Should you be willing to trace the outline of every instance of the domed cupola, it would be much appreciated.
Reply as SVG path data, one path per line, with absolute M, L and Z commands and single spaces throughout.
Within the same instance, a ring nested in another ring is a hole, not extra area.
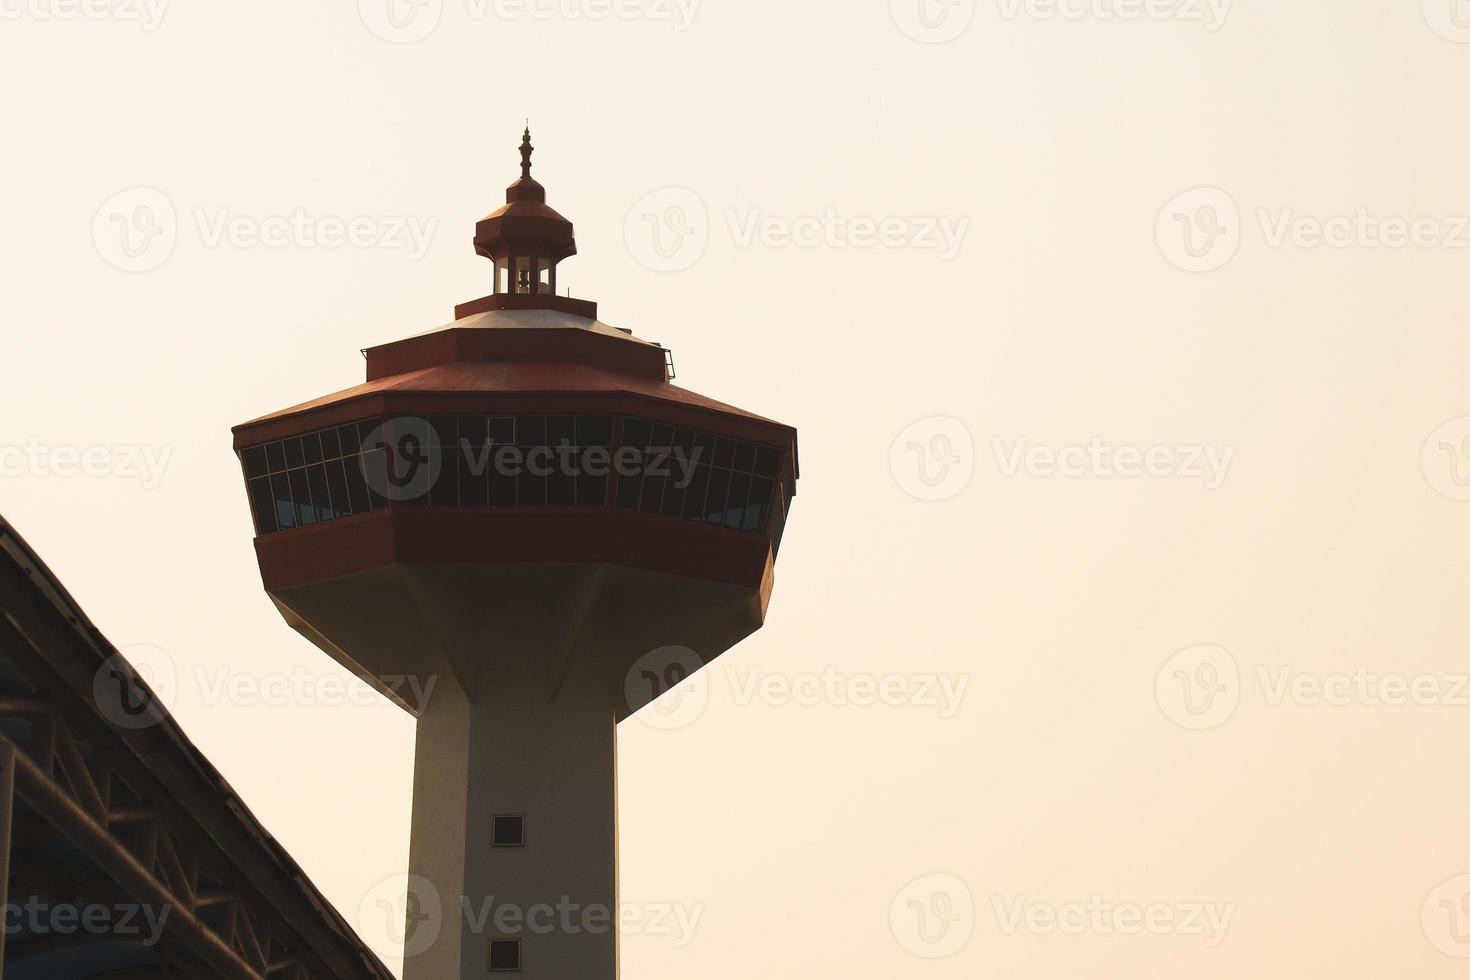
M 555 296 L 557 292 L 556 263 L 577 253 L 572 222 L 547 205 L 545 188 L 531 176 L 531 157 L 533 150 L 528 127 L 521 143 L 522 171 L 520 179 L 507 188 L 505 205 L 477 223 L 474 243 L 477 254 L 490 258 L 495 264 L 494 295 Z

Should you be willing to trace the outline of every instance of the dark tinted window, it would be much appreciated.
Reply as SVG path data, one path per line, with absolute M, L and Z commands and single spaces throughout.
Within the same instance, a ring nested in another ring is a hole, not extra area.
M 635 418 L 623 419 L 621 448 L 614 446 L 615 419 L 605 415 L 456 415 L 363 420 L 241 450 L 257 534 L 267 534 L 362 513 L 391 503 L 440 507 L 594 507 L 608 505 L 610 483 L 616 483 L 616 505 L 662 516 L 753 532 L 763 530 L 782 485 L 777 478 L 781 456 L 778 449 Z

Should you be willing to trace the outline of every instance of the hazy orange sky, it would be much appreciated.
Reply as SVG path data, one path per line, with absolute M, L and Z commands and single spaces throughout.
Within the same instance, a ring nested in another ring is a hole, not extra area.
M 457 303 L 488 293 L 489 267 L 470 247 L 472 223 L 501 202 L 527 116 L 551 205 L 575 221 L 580 252 L 559 274 L 609 322 L 674 349 L 680 384 L 800 428 L 802 473 L 767 627 L 704 671 L 691 699 L 655 706 L 620 732 L 621 897 L 635 913 L 621 963 L 626 977 L 1064 978 L 1460 977 L 1470 956 L 1469 654 L 1464 627 L 1470 529 L 1470 202 L 1464 174 L 1470 139 L 1454 101 L 1470 80 L 1470 8 L 1463 1 L 1246 3 L 1209 0 L 872 0 L 783 4 L 753 0 L 452 0 L 218 4 L 133 0 L 0 0 L 5 385 L 0 388 L 0 507 L 115 643 L 149 666 L 185 729 L 362 935 L 396 966 L 398 926 L 375 903 L 406 868 L 413 725 L 285 626 L 260 587 L 231 425 L 361 381 L 360 349 L 446 323 Z

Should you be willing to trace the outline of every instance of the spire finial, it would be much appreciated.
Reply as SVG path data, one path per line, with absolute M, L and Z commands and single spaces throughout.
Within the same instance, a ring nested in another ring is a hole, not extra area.
M 530 143 L 529 121 L 527 120 L 522 142 L 520 149 L 522 160 L 522 178 L 529 178 L 531 169 L 531 158 L 534 148 Z

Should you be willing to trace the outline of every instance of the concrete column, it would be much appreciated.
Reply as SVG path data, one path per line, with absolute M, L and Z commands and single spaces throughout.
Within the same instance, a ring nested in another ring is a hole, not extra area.
M 437 900 L 441 911 L 434 940 L 421 952 L 410 935 L 404 980 L 484 980 L 489 971 L 491 939 L 520 939 L 521 977 L 525 980 L 615 980 L 617 973 L 616 725 L 613 708 L 602 700 L 568 697 L 551 704 L 532 696 L 472 705 L 453 682 L 441 684 L 418 720 L 410 872 L 433 884 L 434 896 L 410 897 L 410 928 L 435 928 L 423 919 Z M 526 841 L 523 847 L 492 846 L 492 822 L 496 815 L 523 815 Z

